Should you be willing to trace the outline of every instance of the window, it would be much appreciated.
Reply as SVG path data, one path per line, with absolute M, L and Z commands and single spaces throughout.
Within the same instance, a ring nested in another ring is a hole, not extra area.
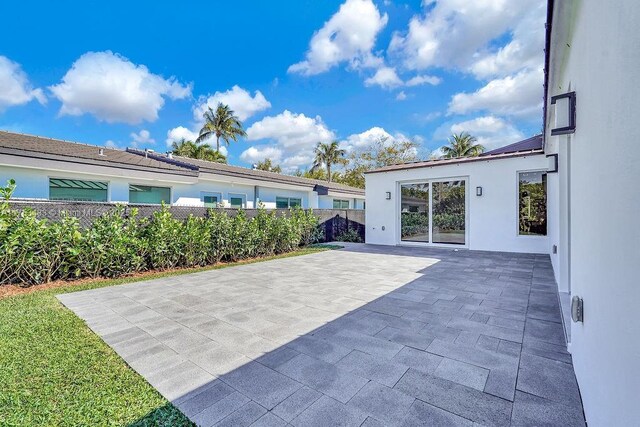
M 349 209 L 349 200 L 333 199 L 333 208 L 336 209 Z
M 49 181 L 49 196 L 50 200 L 90 201 L 105 202 L 108 200 L 108 182 L 51 178 Z
M 300 207 L 302 204 L 302 199 L 298 198 L 276 197 L 276 208 L 281 209 Z
M 170 204 L 170 188 L 166 187 L 161 187 L 137 185 L 129 185 L 129 202 L 135 204 L 159 204 L 163 203 Z
M 547 176 L 546 172 L 538 171 L 536 172 L 525 172 L 519 173 L 519 235 L 547 236 Z
M 216 195 L 204 195 L 203 198 L 204 206 L 210 208 L 216 208 L 218 205 L 219 201 L 219 197 Z
M 240 195 L 231 195 L 230 193 L 229 197 L 229 201 L 232 208 L 244 208 L 244 196 Z

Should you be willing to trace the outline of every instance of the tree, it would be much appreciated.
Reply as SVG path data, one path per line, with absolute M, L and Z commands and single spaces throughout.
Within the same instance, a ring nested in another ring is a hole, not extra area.
M 325 166 L 327 173 L 327 181 L 332 182 L 331 166 L 335 164 L 345 163 L 344 156 L 346 152 L 345 150 L 340 148 L 337 140 L 330 143 L 318 143 L 314 151 L 315 155 L 314 163 L 311 169 L 312 172 Z
M 278 173 L 282 172 L 280 165 L 275 165 L 273 164 L 271 159 L 269 158 L 265 158 L 264 160 L 257 163 L 255 167 L 255 169 L 260 170 Z
M 219 103 L 215 111 L 210 107 L 204 114 L 205 123 L 199 133 L 196 143 L 201 142 L 213 136 L 216 136 L 216 151 L 220 151 L 220 138 L 229 146 L 230 140 L 237 141 L 238 137 L 245 137 L 246 133 L 243 128 L 242 124 L 233 111 L 226 105 Z
M 175 155 L 185 157 L 204 160 L 221 163 L 227 163 L 226 157 L 219 152 L 215 150 L 208 144 L 197 144 L 192 141 L 188 141 L 184 139 L 178 142 L 174 141 L 172 144 L 172 148 L 171 152 Z
M 448 145 L 441 147 L 441 149 L 444 158 L 473 157 L 478 156 L 486 150 L 482 145 L 476 143 L 478 139 L 465 132 L 461 132 L 458 134 L 453 134 L 448 140 Z
M 388 138 L 381 138 L 369 146 L 351 152 L 347 160 L 347 164 L 344 171 L 338 178 L 340 183 L 360 188 L 364 188 L 365 180 L 364 173 L 370 170 L 381 167 L 396 164 L 417 161 L 420 157 L 419 153 L 420 145 L 412 141 L 405 141 L 391 140 Z

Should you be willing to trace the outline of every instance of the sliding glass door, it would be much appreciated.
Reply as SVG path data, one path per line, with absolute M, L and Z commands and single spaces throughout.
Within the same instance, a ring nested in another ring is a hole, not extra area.
M 429 183 L 419 183 L 417 184 L 411 184 L 401 185 L 401 240 L 412 242 L 429 242 Z
M 401 184 L 400 217 L 400 242 L 413 242 L 455 245 L 466 245 L 466 183 L 464 179 L 450 179 L 448 180 L 437 180 L 414 183 Z
M 465 241 L 466 198 L 465 191 L 465 181 L 461 180 L 459 181 L 445 181 L 432 183 L 433 204 L 433 243 L 455 244 L 464 245 Z

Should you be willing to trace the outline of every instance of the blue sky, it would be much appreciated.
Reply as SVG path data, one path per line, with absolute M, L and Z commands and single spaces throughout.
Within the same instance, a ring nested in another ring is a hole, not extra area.
M 468 131 L 489 147 L 503 145 L 540 132 L 545 0 L 439 0 L 435 1 L 309 0 L 284 1 L 240 0 L 231 2 L 95 2 L 84 2 L 84 8 L 70 2 L 2 2 L 0 15 L 7 17 L 0 28 L 0 129 L 22 132 L 100 145 L 149 147 L 164 152 L 171 138 L 190 137 L 199 130 L 201 110 L 221 100 L 231 106 L 243 120 L 249 137 L 229 146 L 229 163 L 246 166 L 268 156 L 290 171 L 308 167 L 316 141 L 337 139 L 349 150 L 362 149 L 380 137 L 414 140 L 422 145 L 424 155 L 442 146 L 450 132 Z

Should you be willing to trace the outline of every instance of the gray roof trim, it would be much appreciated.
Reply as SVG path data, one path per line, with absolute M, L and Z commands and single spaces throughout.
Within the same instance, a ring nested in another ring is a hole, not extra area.
M 48 160 L 68 163 L 101 166 L 102 167 L 186 176 L 197 176 L 197 171 L 190 170 L 185 168 L 152 159 L 141 160 L 140 157 L 122 150 L 49 138 L 10 132 L 0 130 L 0 154 L 25 158 Z M 99 155 L 101 149 L 104 154 Z
M 544 155 L 543 150 L 531 150 L 531 151 L 511 153 L 472 157 L 449 159 L 441 159 L 394 165 L 388 166 L 365 172 L 365 174 L 387 172 L 420 168 L 429 167 L 434 167 L 459 164 L 506 159 L 531 156 L 534 155 Z
M 340 184 L 289 175 L 266 171 L 257 170 L 199 159 L 194 159 L 178 156 L 174 156 L 171 160 L 166 154 L 154 153 L 156 159 L 163 161 L 176 161 L 182 164 L 190 164 L 198 168 L 199 172 L 253 180 L 271 182 L 306 187 L 312 190 L 316 191 L 316 187 L 326 187 L 329 191 L 364 196 L 365 190 Z M 143 151 L 138 150 L 135 154 L 144 155 Z

